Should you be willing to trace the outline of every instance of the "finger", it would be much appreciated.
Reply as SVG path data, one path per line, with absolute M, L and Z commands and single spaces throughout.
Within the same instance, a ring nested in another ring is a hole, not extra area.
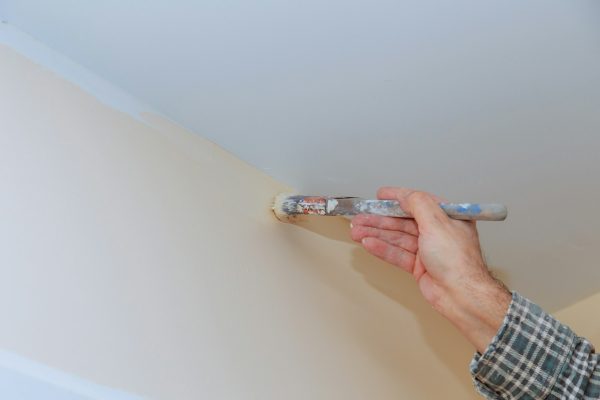
M 378 190 L 377 195 L 378 198 L 384 200 L 382 199 L 398 200 L 400 203 L 400 207 L 405 211 L 411 214 L 412 213 L 407 204 L 407 199 L 412 195 L 416 193 L 426 195 L 435 201 L 439 206 L 439 203 L 445 202 L 445 200 L 435 195 L 429 193 L 407 188 L 397 187 L 383 187 Z
M 362 240 L 362 245 L 368 252 L 385 261 L 401 268 L 408 272 L 412 273 L 414 267 L 415 255 L 398 247 L 390 245 L 390 244 L 380 239 L 371 237 L 367 237 Z
M 411 214 L 417 223 L 420 230 L 422 232 L 423 228 L 427 229 L 437 225 L 449 222 L 449 218 L 439 205 L 439 203 L 431 194 L 416 191 L 409 194 L 401 203 L 401 207 Z
M 377 194 L 377 198 L 383 200 L 402 200 L 406 198 L 411 194 L 419 190 L 399 187 L 383 187 L 378 190 Z M 447 199 L 438 196 L 430 193 L 426 193 L 439 203 L 448 202 Z
M 397 231 L 401 231 L 413 235 L 418 235 L 418 230 L 417 225 L 414 220 L 411 219 L 381 216 L 369 214 L 359 214 L 352 219 L 352 225 L 356 226 L 360 225 L 383 229 Z
M 414 189 L 405 188 L 401 187 L 381 187 L 377 192 L 377 198 L 383 200 L 395 200 L 401 198 L 405 198 L 411 193 L 415 191 Z
M 352 239 L 358 242 L 361 242 L 363 238 L 370 237 L 378 238 L 390 244 L 401 248 L 415 254 L 418 248 L 417 237 L 403 232 L 386 230 L 359 225 L 352 227 L 351 234 Z

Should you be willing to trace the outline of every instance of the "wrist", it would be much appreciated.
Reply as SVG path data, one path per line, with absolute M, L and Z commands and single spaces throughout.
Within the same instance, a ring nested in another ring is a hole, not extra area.
M 512 294 L 503 284 L 489 276 L 480 281 L 472 281 L 455 288 L 449 289 L 445 297 L 444 305 L 440 308 L 440 312 L 456 326 L 459 330 L 474 346 L 478 352 L 483 353 L 498 331 L 502 324 L 511 302 Z

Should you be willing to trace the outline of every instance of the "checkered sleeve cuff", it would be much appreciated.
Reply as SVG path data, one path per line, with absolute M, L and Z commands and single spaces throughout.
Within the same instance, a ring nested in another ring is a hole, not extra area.
M 557 382 L 563 369 L 568 362 L 577 343 L 577 337 L 568 327 L 560 323 L 535 304 L 514 291 L 510 306 L 499 331 L 483 354 L 476 353 L 470 365 L 471 372 L 475 386 L 481 394 L 490 399 L 542 399 L 548 396 Z

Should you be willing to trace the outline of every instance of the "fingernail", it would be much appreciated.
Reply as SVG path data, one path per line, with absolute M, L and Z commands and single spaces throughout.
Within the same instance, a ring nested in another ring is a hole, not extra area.
M 352 229 L 353 228 L 353 224 L 351 222 L 350 224 L 350 228 Z
M 368 238 L 364 238 L 361 240 L 361 244 L 364 245 L 365 245 L 366 242 Z

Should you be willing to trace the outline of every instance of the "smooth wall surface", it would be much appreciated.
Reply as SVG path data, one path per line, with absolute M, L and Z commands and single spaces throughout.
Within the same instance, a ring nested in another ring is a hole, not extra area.
M 597 348 L 600 348 L 600 321 L 598 318 L 598 311 L 600 308 L 600 293 L 598 293 L 556 312 L 556 317 L 562 322 L 569 325 L 577 335 L 584 337 L 591 341 Z
M 348 221 L 316 219 L 299 226 L 276 222 L 269 208 L 271 197 L 287 188 L 207 141 L 155 116 L 146 115 L 146 124 L 102 104 L 93 97 L 8 48 L 0 46 L 0 314 L 3 318 L 0 348 L 95 383 L 136 395 L 160 399 L 309 399 L 474 398 L 467 370 L 472 348 L 421 299 L 410 276 L 375 260 L 348 241 Z

